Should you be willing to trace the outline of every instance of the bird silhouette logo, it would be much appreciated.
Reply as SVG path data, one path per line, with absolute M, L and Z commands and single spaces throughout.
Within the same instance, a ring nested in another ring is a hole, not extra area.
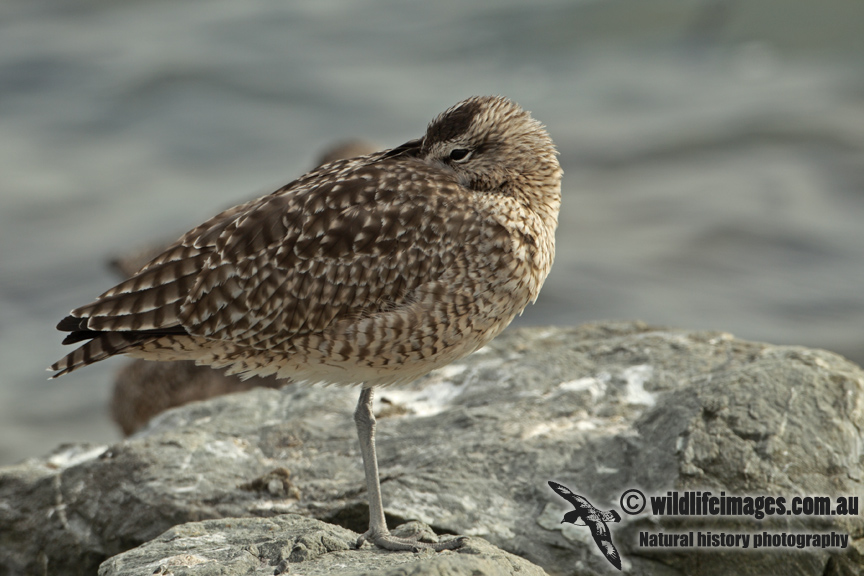
M 614 510 L 604 512 L 596 508 L 584 497 L 576 494 L 566 487 L 553 481 L 548 481 L 549 486 L 560 496 L 572 504 L 575 509 L 566 513 L 561 522 L 580 526 L 583 525 L 588 526 L 595 542 L 602 553 L 615 568 L 621 571 L 621 561 L 620 556 L 612 541 L 607 522 L 619 522 L 622 517 Z

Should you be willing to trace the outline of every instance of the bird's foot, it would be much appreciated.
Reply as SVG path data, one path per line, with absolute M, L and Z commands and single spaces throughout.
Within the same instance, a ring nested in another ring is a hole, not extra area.
M 357 542 L 357 548 L 360 548 L 365 542 L 369 542 L 382 549 L 393 551 L 405 551 L 418 552 L 425 549 L 430 549 L 435 551 L 450 550 L 457 549 L 463 546 L 467 539 L 466 537 L 457 537 L 442 541 L 436 542 L 429 542 L 421 541 L 422 534 L 409 537 L 402 537 L 393 535 L 389 531 L 381 532 L 373 532 L 370 528 L 367 532 L 360 536 Z

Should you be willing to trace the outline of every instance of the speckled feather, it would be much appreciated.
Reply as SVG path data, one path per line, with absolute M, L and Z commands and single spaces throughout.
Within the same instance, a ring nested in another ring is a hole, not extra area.
M 513 102 L 497 97 L 477 97 L 463 101 L 433 120 L 422 138 L 388 151 L 325 164 L 272 194 L 227 210 L 192 230 L 129 279 L 106 292 L 91 304 L 75 309 L 57 328 L 70 332 L 65 342 L 89 341 L 51 367 L 59 375 L 119 353 L 156 360 L 191 360 L 245 375 L 270 375 L 304 381 L 380 385 L 408 381 L 471 352 L 498 334 L 538 293 L 552 263 L 560 193 L 561 172 L 552 142 L 543 127 Z M 468 151 L 466 158 L 451 157 L 452 150 Z

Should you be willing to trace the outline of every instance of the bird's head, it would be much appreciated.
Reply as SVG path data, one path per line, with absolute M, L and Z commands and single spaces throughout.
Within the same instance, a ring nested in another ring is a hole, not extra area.
M 481 192 L 495 192 L 514 196 L 521 201 L 533 204 L 537 202 L 556 204 L 560 203 L 560 185 L 562 174 L 553 142 L 544 127 L 517 104 L 503 97 L 482 96 L 470 98 L 460 102 L 438 116 L 428 125 L 426 133 L 420 144 L 420 157 L 425 161 L 452 169 L 462 186 Z
M 562 519 L 561 523 L 568 523 L 581 526 L 587 525 L 584 518 L 584 512 L 577 510 L 573 510 L 566 513 Z

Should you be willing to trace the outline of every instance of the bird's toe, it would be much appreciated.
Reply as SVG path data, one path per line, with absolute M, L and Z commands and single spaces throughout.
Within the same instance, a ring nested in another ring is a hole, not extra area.
M 424 542 L 419 540 L 419 537 L 412 537 L 408 538 L 395 536 L 389 532 L 383 533 L 374 533 L 370 530 L 358 537 L 357 548 L 360 548 L 365 542 L 369 542 L 382 549 L 393 551 L 404 551 L 419 552 L 425 549 L 430 549 L 435 551 L 452 550 L 460 548 L 466 543 L 467 537 L 461 536 L 437 542 Z

